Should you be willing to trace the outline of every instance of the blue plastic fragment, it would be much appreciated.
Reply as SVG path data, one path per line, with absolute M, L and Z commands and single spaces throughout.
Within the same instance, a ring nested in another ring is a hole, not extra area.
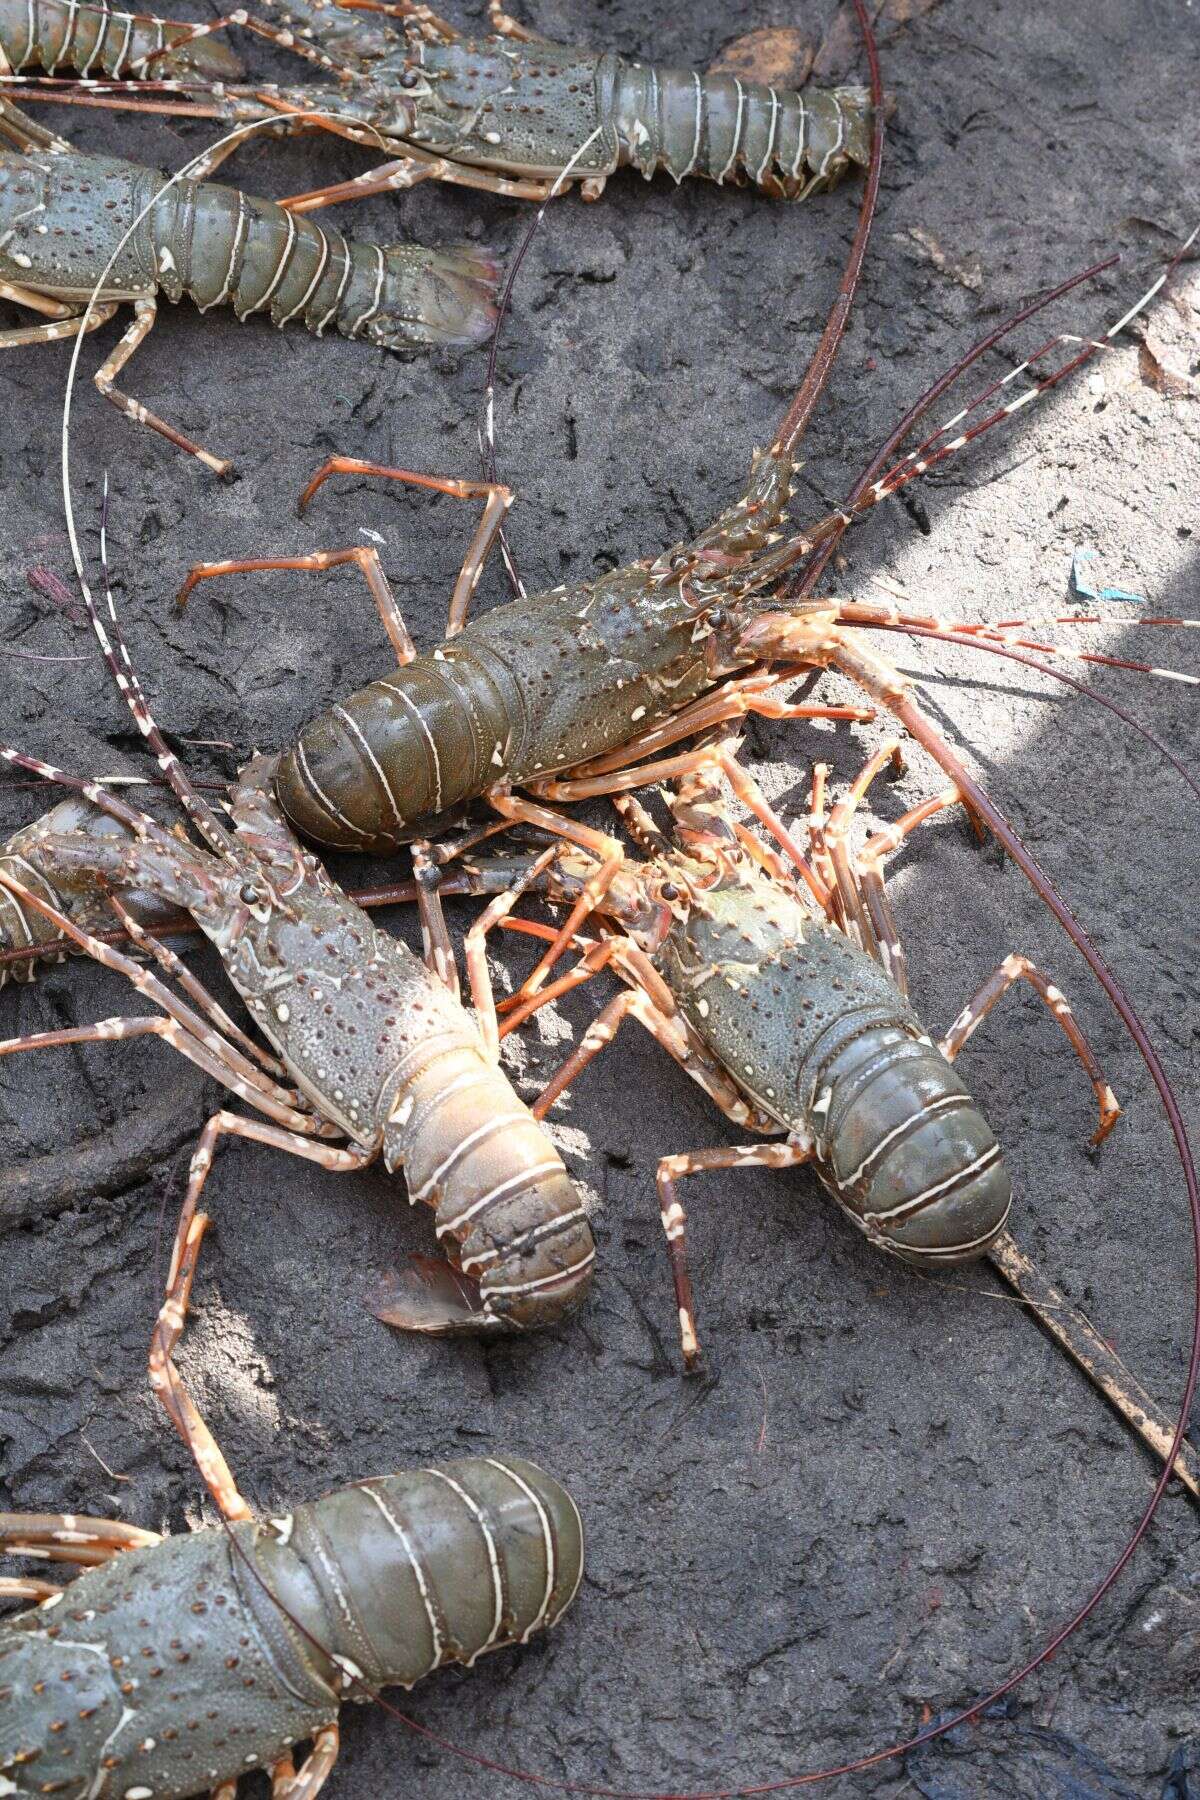
M 1146 596 L 1116 587 L 1103 587 L 1098 590 L 1089 583 L 1083 568 L 1084 563 L 1095 560 L 1097 553 L 1093 548 L 1075 546 L 1072 555 L 1070 582 L 1071 590 L 1078 598 L 1106 601 L 1117 601 L 1140 605 L 1146 605 Z

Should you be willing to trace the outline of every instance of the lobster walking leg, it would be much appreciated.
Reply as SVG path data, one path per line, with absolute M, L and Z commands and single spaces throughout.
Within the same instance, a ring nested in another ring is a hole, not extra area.
M 686 1262 L 686 1215 L 677 1195 L 675 1182 L 687 1176 L 718 1169 L 757 1166 L 782 1169 L 800 1166 L 812 1157 L 811 1146 L 804 1144 L 761 1143 L 742 1146 L 727 1146 L 661 1158 L 656 1176 L 662 1223 L 668 1246 L 678 1311 L 682 1352 L 687 1372 L 696 1372 L 701 1357 L 695 1327 L 693 1292 Z
M 67 1514 L 0 1513 L 0 1553 L 31 1556 L 49 1560 L 92 1565 L 109 1560 L 111 1556 L 160 1543 L 160 1534 L 117 1521 Z
M 740 1125 L 755 1124 L 755 1115 L 729 1080 L 717 1068 L 681 1017 L 669 1014 L 658 1007 L 641 987 L 635 985 L 613 998 L 587 1028 L 578 1046 L 549 1080 L 531 1110 L 536 1118 L 544 1118 L 553 1104 L 596 1057 L 611 1044 L 626 1017 L 636 1018 L 675 1061 L 688 1073 L 732 1122 Z M 634 979 L 632 973 L 623 968 L 627 979 Z
M 48 343 L 78 336 L 85 330 L 89 332 L 108 322 L 116 314 L 117 308 L 114 304 L 104 303 L 95 306 L 85 324 L 84 313 L 71 311 L 65 317 L 36 326 L 14 327 L 0 333 L 0 349 L 26 346 L 38 343 Z M 23 291 L 0 283 L 0 296 L 20 304 L 28 304 Z
M 1090 1142 L 1097 1146 L 1109 1134 L 1122 1110 L 1111 1087 L 1106 1080 L 1063 994 L 1036 965 L 1023 955 L 1013 954 L 1008 957 L 979 988 L 939 1043 L 939 1050 L 952 1062 L 980 1024 L 1007 990 L 1018 980 L 1025 980 L 1034 988 L 1066 1035 L 1086 1072 L 1096 1094 L 1100 1113 L 1099 1125 Z
M 297 1774 L 289 1757 L 272 1771 L 272 1800 L 315 1800 L 335 1766 L 340 1748 L 340 1733 L 338 1725 L 334 1723 L 320 1728 L 314 1733 L 312 1749 Z
M 302 516 L 317 490 L 332 474 L 345 473 L 372 476 L 418 486 L 459 499 L 483 498 L 485 503 L 483 515 L 469 544 L 452 594 L 445 635 L 450 638 L 462 630 L 486 559 L 515 496 L 500 483 L 431 476 L 343 456 L 332 456 L 313 476 L 300 495 L 298 509 Z
M 29 1600 L 39 1603 L 45 1600 L 59 1596 L 65 1591 L 61 1585 L 32 1578 L 7 1578 L 0 1578 L 0 1600 Z
M 315 552 L 297 556 L 242 559 L 197 564 L 192 567 L 177 596 L 177 605 L 182 609 L 196 586 L 203 580 L 235 574 L 269 571 L 321 571 L 347 564 L 354 564 L 362 573 L 401 666 L 414 659 L 416 650 L 381 563 L 378 552 L 373 546 L 352 546 L 336 550 Z
M 191 454 L 220 477 L 227 477 L 233 469 L 232 461 L 217 457 L 185 436 L 144 406 L 116 387 L 115 378 L 127 364 L 154 326 L 157 314 L 157 302 L 150 296 L 134 301 L 134 318 L 117 345 L 94 376 L 95 384 L 102 395 L 130 420 L 150 427 L 175 445 Z
M 216 1146 L 223 1136 L 240 1137 L 307 1158 L 334 1172 L 359 1171 L 373 1160 L 376 1152 L 323 1144 L 258 1120 L 248 1119 L 223 1110 L 209 1118 L 190 1163 L 188 1187 L 179 1220 L 164 1301 L 158 1316 L 149 1353 L 150 1385 L 188 1447 L 216 1503 L 228 1519 L 247 1519 L 254 1516 L 239 1492 L 225 1458 L 189 1394 L 174 1362 L 174 1351 L 183 1332 L 202 1239 L 211 1219 L 197 1210 L 200 1196 L 210 1171 Z

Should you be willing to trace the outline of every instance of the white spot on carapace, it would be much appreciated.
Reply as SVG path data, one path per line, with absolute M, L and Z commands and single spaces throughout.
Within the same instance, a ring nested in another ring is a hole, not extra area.
M 291 1538 L 294 1526 L 294 1516 L 289 1514 L 269 1520 L 278 1542 L 282 1545 L 287 1545 Z
M 286 1023 L 290 1018 L 290 1007 L 285 1003 L 280 1003 L 276 1009 L 276 1016 L 279 1021 Z

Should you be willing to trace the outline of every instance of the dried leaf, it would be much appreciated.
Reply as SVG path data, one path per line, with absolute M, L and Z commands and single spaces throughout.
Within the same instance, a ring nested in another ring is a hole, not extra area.
M 953 262 L 932 233 L 921 226 L 909 227 L 906 237 L 916 245 L 923 254 L 923 258 L 932 264 L 935 268 L 971 291 L 979 291 L 983 283 L 983 274 L 980 259 L 974 254 Z M 896 241 L 905 241 L 901 235 Z
M 761 84 L 796 89 L 803 85 L 812 70 L 815 54 L 814 46 L 799 29 L 788 27 L 757 29 L 733 40 L 723 47 L 711 64 L 709 72 L 727 74 Z
M 1168 364 L 1155 338 L 1148 331 L 1138 350 L 1138 366 L 1142 381 L 1166 398 L 1200 398 L 1200 382 L 1193 376 Z

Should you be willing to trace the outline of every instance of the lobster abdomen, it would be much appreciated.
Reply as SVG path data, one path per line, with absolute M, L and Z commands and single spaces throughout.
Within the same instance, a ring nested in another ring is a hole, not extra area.
M 1005 1226 L 1011 1199 L 1010 1181 L 993 1133 L 953 1068 L 929 1038 L 916 1014 L 879 964 L 835 926 L 813 918 L 800 900 L 755 871 L 706 890 L 668 940 L 660 965 L 691 1024 L 758 1109 L 813 1146 L 815 1168 L 827 1190 L 876 1245 L 911 1262 L 968 1260 L 982 1254 Z
M 864 167 L 870 154 L 870 112 L 867 91 L 860 87 L 795 91 L 744 81 L 733 75 L 663 67 L 618 59 L 610 105 L 618 139 L 620 164 L 637 167 L 648 180 L 661 169 L 680 182 L 693 174 L 721 183 L 747 184 L 786 198 L 801 198 L 819 185 L 832 185 L 853 163 Z
M 1005 1227 L 1011 1204 L 1011 1182 L 993 1132 L 950 1064 L 929 1039 L 915 1038 L 902 1026 L 879 1023 L 853 1038 L 824 1063 L 815 1081 L 809 1112 L 816 1143 L 816 1167 L 825 1186 L 874 1243 L 913 1263 L 967 1261 L 982 1254 Z
M 534 1119 L 503 1073 L 474 1049 L 464 1048 L 439 1054 L 403 1085 L 385 1130 L 384 1151 L 390 1167 L 402 1157 L 410 1198 L 435 1206 L 437 1238 L 454 1242 L 460 1268 L 479 1288 L 480 1310 L 473 1323 L 475 1329 L 540 1327 L 557 1322 L 580 1304 L 592 1281 L 596 1250 L 585 1206 L 544 1126 Z
M 343 1698 L 364 1697 L 355 1674 L 373 1686 L 411 1685 L 433 1670 L 527 1638 L 554 1625 L 576 1595 L 582 1571 L 583 1530 L 573 1500 L 555 1479 L 516 1457 L 478 1457 L 362 1482 L 264 1522 L 203 1530 L 123 1554 L 77 1578 L 61 1597 L 0 1623 L 0 1787 L 17 1796 L 88 1793 L 109 1800 L 183 1800 L 271 1764 L 336 1717 Z
M 148 15 L 116 11 L 106 5 L 72 0 L 11 0 L 0 8 L 0 48 L 14 71 L 41 67 L 48 75 L 65 66 L 84 76 L 103 73 L 110 76 L 147 75 L 166 77 L 184 70 L 212 81 L 236 81 L 244 74 L 243 64 L 226 42 L 212 35 L 188 40 L 189 26 Z

